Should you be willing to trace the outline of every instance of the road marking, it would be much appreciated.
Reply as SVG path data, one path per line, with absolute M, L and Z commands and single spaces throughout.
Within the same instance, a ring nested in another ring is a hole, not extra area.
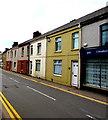
M 94 120 L 98 120 L 97 119 L 88 114 L 86 116 Z
M 37 81 L 33 79 L 29 78 L 19 75 L 16 73 L 17 74 L 7 71 L 3 70 L 3 71 L 14 75 L 20 77 L 34 82 L 39 83 L 43 85 L 48 86 L 52 88 L 54 88 L 68 93 L 81 97 L 89 100 L 94 101 L 98 103 L 105 104 L 103 105 L 108 105 L 108 103 L 106 102 L 102 102 L 104 101 L 97 100 L 93 98 L 88 97 L 80 94 L 69 91 L 66 90 L 61 88 L 50 85 L 42 82 Z
M 7 111 L 9 115 L 12 120 L 16 120 L 14 116 L 10 110 L 1 97 L 0 95 L 0 100 Z
M 12 78 L 9 78 L 12 80 L 18 83 L 20 83 L 20 82 Z
M 5 102 L 13 113 L 14 113 L 17 118 L 17 119 L 22 120 L 22 119 L 13 107 L 6 98 L 2 93 L 1 91 L 0 93 L 1 97 L 3 98 Z M 9 110 L 7 109 L 6 109 L 7 111 Z
M 28 86 L 26 87 L 42 95 L 51 99 L 55 101 L 56 99 L 52 97 L 41 92 L 35 89 Z

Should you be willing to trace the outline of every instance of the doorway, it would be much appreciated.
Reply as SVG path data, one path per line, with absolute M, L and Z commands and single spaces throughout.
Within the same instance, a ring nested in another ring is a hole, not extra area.
M 72 85 L 73 86 L 78 87 L 78 61 L 72 61 L 72 83 L 71 81 Z

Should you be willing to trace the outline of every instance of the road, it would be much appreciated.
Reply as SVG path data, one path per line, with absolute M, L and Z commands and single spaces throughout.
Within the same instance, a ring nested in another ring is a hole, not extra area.
M 95 120 L 97 120 L 100 118 L 106 118 L 107 113 L 107 109 L 108 103 L 107 105 L 100 102 L 100 103 L 94 100 L 87 99 L 74 94 L 71 94 L 67 92 L 57 89 L 53 87 L 49 87 L 49 86 L 32 81 L 25 78 L 22 78 L 20 73 L 20 76 L 17 76 L 13 74 L 3 71 L 2 74 L 2 93 L 9 102 L 14 109 L 15 109 L 22 119 L 27 118 L 85 118 L 89 119 L 88 118 Z

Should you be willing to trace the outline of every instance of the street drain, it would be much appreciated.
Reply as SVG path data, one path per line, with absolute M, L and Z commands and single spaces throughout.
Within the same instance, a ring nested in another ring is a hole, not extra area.
M 3 85 L 4 88 L 9 88 L 5 85 Z
M 4 88 L 20 88 L 16 85 L 3 85 Z

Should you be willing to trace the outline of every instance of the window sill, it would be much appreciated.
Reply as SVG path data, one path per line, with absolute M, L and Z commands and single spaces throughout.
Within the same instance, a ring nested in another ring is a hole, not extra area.
M 62 53 L 61 49 L 60 51 L 56 51 L 53 53 Z
M 37 53 L 37 55 L 41 55 L 41 53 Z
M 61 77 L 63 75 L 53 74 L 54 76 Z
M 79 49 L 71 49 L 71 51 L 79 51 Z

